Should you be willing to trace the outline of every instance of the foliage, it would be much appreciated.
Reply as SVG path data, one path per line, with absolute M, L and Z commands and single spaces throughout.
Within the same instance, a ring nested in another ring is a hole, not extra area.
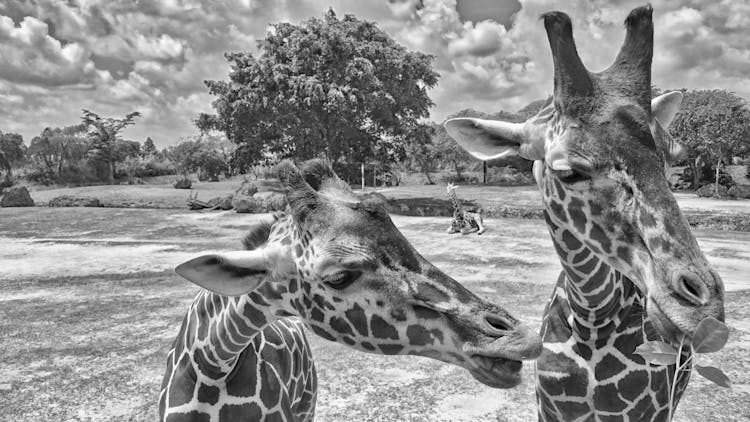
M 200 115 L 196 123 L 201 130 L 212 128 L 221 130 L 239 147 L 233 157 L 233 165 L 242 168 L 284 157 L 294 157 L 300 160 L 322 155 L 336 164 L 394 160 L 404 155 L 404 142 L 433 104 L 426 91 L 437 83 L 438 74 L 431 67 L 433 57 L 422 53 L 409 51 L 395 42 L 374 24 L 347 14 L 340 20 L 331 9 L 321 19 L 312 18 L 299 25 L 280 23 L 273 25 L 266 38 L 257 43 L 261 53 L 258 57 L 246 52 L 226 54 L 232 70 L 228 81 L 205 81 L 210 93 L 217 97 L 213 104 L 217 116 Z
M 0 153 L 7 162 L 9 167 L 16 167 L 23 163 L 26 157 L 27 148 L 24 143 L 22 135 L 14 133 L 4 133 L 0 132 Z
M 167 158 L 172 162 L 177 173 L 187 178 L 189 173 L 199 171 L 199 179 L 217 181 L 220 174 L 228 172 L 227 158 L 232 154 L 225 149 L 227 145 L 218 138 L 204 135 L 198 137 L 186 138 L 176 145 L 167 149 Z
M 159 153 L 153 141 L 150 137 L 148 137 L 141 146 L 140 151 L 140 155 L 144 157 L 158 155 Z
M 410 167 L 416 169 L 427 177 L 427 184 L 434 184 L 430 174 L 438 170 L 440 162 L 443 158 L 442 151 L 432 142 L 435 132 L 435 125 L 423 125 L 413 130 L 408 142 L 406 154 L 409 161 Z
M 132 155 L 127 157 L 123 160 L 118 168 L 118 177 L 125 176 L 131 184 L 135 182 L 137 178 L 171 175 L 175 175 L 175 168 L 170 162 L 163 160 L 156 154 L 151 154 L 146 156 Z
M 82 122 L 88 127 L 88 137 L 91 143 L 91 147 L 88 152 L 89 156 L 93 159 L 100 160 L 107 164 L 107 181 L 111 183 L 114 182 L 117 161 L 123 160 L 130 155 L 132 155 L 133 149 L 137 155 L 141 148 L 134 149 L 134 142 L 130 141 L 130 145 L 127 145 L 120 136 L 120 132 L 128 126 L 133 125 L 135 118 L 140 116 L 140 112 L 132 112 L 120 119 L 109 117 L 103 117 L 89 110 L 83 109 Z
M 686 92 L 681 109 L 669 129 L 671 135 L 688 148 L 688 158 L 694 174 L 693 188 L 697 188 L 700 182 L 698 175 L 701 173 L 697 167 L 699 159 L 706 163 L 710 163 L 710 168 L 715 170 L 721 161 L 727 160 L 734 155 L 742 155 L 750 153 L 750 110 L 744 100 L 732 93 L 722 90 L 695 90 Z
M 85 136 L 86 128 L 84 124 L 80 124 L 58 128 L 46 128 L 37 136 L 33 138 L 28 149 L 28 155 L 33 167 L 32 171 L 27 175 L 31 180 L 46 184 L 67 182 L 82 183 L 96 178 L 93 174 L 80 167 L 86 165 L 86 156 L 90 146 Z
M 635 353 L 640 355 L 648 362 L 655 365 L 676 365 L 673 379 L 670 385 L 669 406 L 669 416 L 666 420 L 671 421 L 677 381 L 679 374 L 685 370 L 689 370 L 691 364 L 700 375 L 717 385 L 726 388 L 731 388 L 731 381 L 719 368 L 694 364 L 698 354 L 715 353 L 722 349 L 727 342 L 729 333 L 726 325 L 711 316 L 702 320 L 698 325 L 689 344 L 685 344 L 685 337 L 681 340 L 679 350 L 662 341 L 650 341 L 642 344 L 636 348 Z M 682 361 L 684 351 L 689 351 L 691 355 Z

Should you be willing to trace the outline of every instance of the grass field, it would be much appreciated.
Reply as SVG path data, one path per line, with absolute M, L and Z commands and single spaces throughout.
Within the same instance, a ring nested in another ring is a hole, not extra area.
M 173 210 L 141 209 L 33 209 L 0 209 L 0 420 L 17 421 L 126 421 L 155 420 L 157 399 L 166 353 L 197 288 L 172 274 L 171 268 L 200 251 L 237 248 L 242 231 L 260 217 L 229 212 L 191 213 Z M 529 421 L 535 419 L 531 365 L 525 365 L 523 385 L 513 390 L 492 390 L 474 381 L 466 371 L 421 357 L 381 357 L 357 352 L 310 335 L 320 375 L 318 421 Z M 518 317 L 537 327 L 559 266 L 541 220 L 490 219 L 485 236 L 452 236 L 444 234 L 445 218 L 394 217 L 395 223 L 426 257 L 480 295 L 503 304 Z M 750 419 L 750 264 L 750 233 L 699 231 L 698 238 L 704 250 L 727 283 L 727 322 L 731 330 L 730 344 L 706 362 L 722 367 L 736 384 L 733 390 L 719 390 L 696 375 L 676 416 L 679 421 L 742 421 Z

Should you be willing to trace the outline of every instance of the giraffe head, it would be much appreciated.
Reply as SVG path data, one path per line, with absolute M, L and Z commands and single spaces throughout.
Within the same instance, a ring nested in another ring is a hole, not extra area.
M 652 8 L 648 6 L 634 9 L 626 19 L 626 39 L 613 65 L 600 73 L 589 72 L 582 63 L 576 51 L 570 18 L 561 12 L 546 13 L 542 17 L 552 51 L 554 66 L 554 97 L 536 116 L 523 123 L 515 123 L 462 118 L 445 122 L 449 134 L 464 148 L 482 160 L 515 153 L 535 162 L 534 173 L 542 193 L 548 224 L 556 237 L 556 244 L 563 261 L 575 261 L 574 251 L 586 247 L 606 264 L 626 275 L 647 296 L 647 313 L 665 338 L 676 342 L 685 335 L 690 337 L 699 321 L 709 316 L 723 320 L 723 284 L 702 253 L 671 192 L 664 170 L 682 151 L 665 130 L 677 112 L 682 98 L 681 93 L 669 93 L 651 100 L 651 66 L 653 42 Z
M 367 352 L 383 354 L 410 354 L 430 357 L 466 368 L 479 381 L 494 387 L 509 388 L 520 382 L 521 360 L 535 358 L 541 353 L 541 340 L 537 335 L 502 308 L 475 295 L 420 256 L 393 224 L 381 200 L 374 196 L 357 197 L 334 173 L 328 164 L 319 160 L 313 160 L 298 168 L 286 161 L 279 166 L 280 179 L 287 192 L 288 213 L 275 216 L 275 221 L 255 229 L 250 250 L 202 256 L 182 264 L 175 269 L 180 275 L 211 291 L 228 296 L 246 295 L 260 306 L 272 307 L 277 316 L 299 316 L 312 331 L 324 338 Z
M 448 183 L 446 187 L 446 191 L 449 196 L 452 192 L 453 194 L 457 188 L 457 186 L 456 185 L 452 183 Z

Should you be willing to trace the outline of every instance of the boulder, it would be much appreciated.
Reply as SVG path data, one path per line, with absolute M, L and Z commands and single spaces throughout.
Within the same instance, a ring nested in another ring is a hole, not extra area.
M 286 199 L 281 185 L 279 181 L 275 179 L 260 179 L 251 181 L 245 180 L 235 192 L 231 201 L 232 206 L 238 213 L 264 213 L 274 211 L 283 211 L 286 207 Z
M 192 181 L 188 178 L 184 178 L 176 181 L 172 186 L 176 189 L 190 189 L 192 186 Z
M 262 192 L 258 192 L 250 197 L 239 197 L 235 196 L 232 200 L 232 205 L 236 212 L 241 213 L 265 213 L 275 211 L 283 211 L 286 207 L 286 198 L 283 193 L 274 191 L 266 191 Z
M 716 196 L 715 193 L 715 184 L 711 183 L 700 187 L 695 193 L 700 197 L 712 197 Z M 719 185 L 719 197 L 724 197 L 728 196 L 728 191 L 727 186 Z
M 22 186 L 16 186 L 5 189 L 2 198 L 0 198 L 0 207 L 32 207 L 35 205 L 33 200 L 31 197 L 27 188 Z
M 49 201 L 48 206 L 51 207 L 101 207 L 103 206 L 97 198 L 83 196 L 64 195 L 53 198 Z
M 235 191 L 234 198 L 248 197 L 252 197 L 258 190 L 257 182 L 245 180 L 242 183 L 239 188 Z
M 750 199 L 750 186 L 746 185 L 736 185 L 731 187 L 728 191 L 728 195 L 737 198 Z

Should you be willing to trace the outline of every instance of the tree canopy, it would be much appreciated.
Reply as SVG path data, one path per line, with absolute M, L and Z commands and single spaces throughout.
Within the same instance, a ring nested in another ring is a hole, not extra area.
M 273 25 L 266 38 L 257 43 L 261 53 L 256 57 L 247 52 L 225 54 L 232 67 L 228 81 L 206 81 L 209 92 L 217 97 L 213 103 L 216 116 L 201 115 L 195 123 L 200 128 L 210 127 L 224 131 L 229 139 L 239 145 L 236 154 L 253 163 L 270 156 L 304 159 L 322 155 L 334 162 L 363 162 L 385 156 L 396 159 L 404 154 L 404 142 L 425 117 L 433 104 L 426 91 L 437 83 L 438 74 L 431 68 L 433 57 L 422 53 L 409 51 L 398 44 L 372 22 L 362 21 L 351 15 L 340 18 L 330 9 L 322 18 L 312 18 L 299 25 L 280 23 Z
M 704 161 L 709 169 L 714 168 L 722 161 L 730 159 L 733 155 L 745 155 L 750 153 L 750 109 L 745 100 L 728 91 L 722 90 L 695 90 L 685 92 L 685 96 L 680 110 L 669 128 L 669 132 L 674 138 L 687 147 L 688 153 L 688 162 L 693 170 L 693 187 L 697 189 L 699 182 L 699 174 L 698 161 Z
M 91 142 L 91 147 L 89 150 L 89 154 L 92 158 L 99 159 L 107 164 L 107 180 L 112 183 L 116 174 L 115 166 L 116 162 L 123 159 L 132 153 L 138 154 L 140 150 L 140 146 L 136 147 L 132 141 L 127 142 L 123 141 L 119 134 L 124 128 L 133 124 L 135 119 L 140 116 L 139 112 L 131 112 L 124 117 L 119 119 L 110 117 L 104 117 L 83 108 L 82 113 L 82 123 L 89 128 L 88 136 Z

